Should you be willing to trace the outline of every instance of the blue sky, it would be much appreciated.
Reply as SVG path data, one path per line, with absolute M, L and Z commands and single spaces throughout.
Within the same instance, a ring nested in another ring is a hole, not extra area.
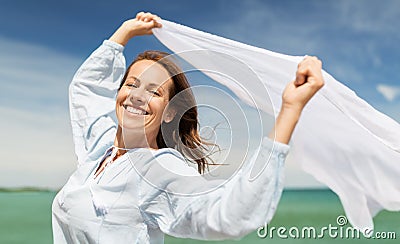
M 122 21 L 131 17 L 140 11 L 154 12 L 163 18 L 205 31 L 266 49 L 291 55 L 317 55 L 324 61 L 324 69 L 353 90 L 377 109 L 400 122 L 400 47 L 400 32 L 396 26 L 400 21 L 400 1 L 378 0 L 352 1 L 311 1 L 305 0 L 261 1 L 219 0 L 185 1 L 180 0 L 130 1 L 126 0 L 112 1 L 97 0 L 75 1 L 28 1 L 3 1 L 0 11 L 0 103 L 2 140 L 0 186 L 17 186 L 30 185 L 55 188 L 62 185 L 75 167 L 72 141 L 68 118 L 68 98 L 67 87 L 75 71 L 87 56 L 105 39 L 109 37 Z M 129 43 L 125 51 L 128 63 L 139 52 L 146 49 L 157 49 L 166 50 L 153 36 L 137 38 Z M 312 180 L 294 170 L 292 174 L 312 185 Z

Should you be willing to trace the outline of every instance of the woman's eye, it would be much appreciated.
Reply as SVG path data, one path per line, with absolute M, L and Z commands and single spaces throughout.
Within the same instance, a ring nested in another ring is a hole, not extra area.
M 128 83 L 128 84 L 125 85 L 127 86 L 137 88 L 137 86 L 136 85 L 132 83 Z
M 161 96 L 161 94 L 159 92 L 155 91 L 148 91 L 151 93 L 156 96 Z

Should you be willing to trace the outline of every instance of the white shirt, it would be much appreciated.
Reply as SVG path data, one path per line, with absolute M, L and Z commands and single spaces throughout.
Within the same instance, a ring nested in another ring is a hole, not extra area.
M 78 167 L 55 198 L 52 207 L 52 223 L 54 243 L 163 243 L 164 233 L 177 237 L 213 240 L 239 238 L 270 221 L 276 209 L 283 187 L 283 171 L 284 161 L 289 149 L 288 145 L 273 142 L 265 138 L 251 160 L 246 161 L 241 169 L 227 182 L 216 180 L 208 181 L 198 174 L 196 170 L 188 165 L 181 154 L 174 149 L 166 149 L 154 150 L 143 148 L 132 149 L 109 165 L 105 169 L 98 177 L 94 178 L 95 172 L 102 160 L 110 155 L 117 128 L 115 116 L 115 97 L 117 89 L 125 71 L 125 60 L 123 54 L 123 46 L 107 40 L 84 62 L 77 72 L 70 86 L 70 110 L 73 135 L 78 162 Z M 257 178 L 249 181 L 252 168 L 258 162 L 267 165 Z

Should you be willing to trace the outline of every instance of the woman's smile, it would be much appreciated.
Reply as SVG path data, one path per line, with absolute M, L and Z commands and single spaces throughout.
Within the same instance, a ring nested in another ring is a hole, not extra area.
M 141 116 L 149 115 L 150 113 L 148 112 L 144 109 L 137 107 L 135 107 L 131 105 L 124 104 L 123 107 L 127 113 L 134 115 Z

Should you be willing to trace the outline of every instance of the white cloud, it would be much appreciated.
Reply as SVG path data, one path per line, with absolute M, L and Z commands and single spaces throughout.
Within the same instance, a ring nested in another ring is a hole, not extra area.
M 356 31 L 392 34 L 399 36 L 398 28 L 394 25 L 390 23 L 396 23 L 400 17 L 400 2 L 395 0 L 388 0 L 383 2 L 379 1 L 365 1 L 361 3 L 356 1 L 349 1 L 344 0 L 332 2 L 334 7 L 340 15 L 336 20 L 340 22 L 344 25 L 346 25 Z
M 63 185 L 76 165 L 76 161 L 74 156 L 68 115 L 68 85 L 76 67 L 80 64 L 81 60 L 59 52 L 37 45 L 4 38 L 0 38 L 0 83 L 2 88 L 0 92 L 0 112 L 2 116 L 0 123 L 0 132 L 3 139 L 0 143 L 1 151 L 1 157 L 0 186 L 33 186 L 53 188 L 58 188 Z
M 74 156 L 68 114 L 64 113 L 55 114 L 32 112 L 17 109 L 0 107 L 0 112 L 2 116 L 0 123 L 1 132 L 3 140 L 1 141 L 2 154 L 0 177 L 0 186 L 35 186 L 56 189 L 63 185 L 76 165 L 76 160 Z
M 55 51 L 42 46 L 22 42 L 15 40 L 0 37 L 0 71 L 0 83 L 2 88 L 0 91 L 0 105 L 8 107 L 15 107 L 38 111 L 45 109 L 48 111 L 53 110 L 64 109 L 67 104 L 68 94 L 68 85 L 76 69 L 82 61 L 67 54 Z
M 384 96 L 387 101 L 391 102 L 395 100 L 399 95 L 400 97 L 400 86 L 394 86 L 382 84 L 378 84 L 376 87 L 376 88 L 380 94 L 381 93 Z

